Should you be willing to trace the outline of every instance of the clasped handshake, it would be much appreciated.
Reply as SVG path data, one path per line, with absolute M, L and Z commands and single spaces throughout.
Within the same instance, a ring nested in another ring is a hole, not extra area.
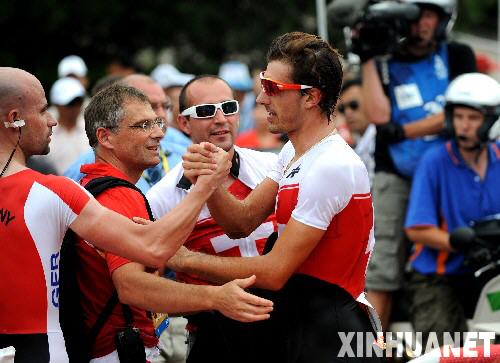
M 232 155 L 220 148 L 208 142 L 203 142 L 199 144 L 193 144 L 188 147 L 187 152 L 182 156 L 183 161 L 184 175 L 191 183 L 195 184 L 199 182 L 208 184 L 215 189 L 221 184 L 229 173 L 232 163 L 231 161 Z

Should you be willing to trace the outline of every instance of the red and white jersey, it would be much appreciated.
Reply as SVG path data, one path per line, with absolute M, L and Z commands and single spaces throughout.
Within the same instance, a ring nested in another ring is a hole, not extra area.
M 303 264 L 299 268 L 296 273 L 306 274 L 339 286 L 346 290 L 356 299 L 362 294 L 365 286 L 365 273 L 370 254 L 374 245 L 373 222 L 373 210 L 368 173 L 362 161 L 345 141 L 338 134 L 329 136 L 314 146 L 295 162 L 288 166 L 296 153 L 290 141 L 284 146 L 279 156 L 278 162 L 273 170 L 268 176 L 279 184 L 279 188 L 276 205 L 276 217 L 280 233 L 283 230 L 291 217 L 304 224 L 318 229 L 325 230 L 325 234 Z
M 59 323 L 59 265 L 60 249 L 63 238 L 70 224 L 74 221 L 91 197 L 81 186 L 67 178 L 41 174 L 28 169 L 0 179 L 0 334 L 48 334 L 51 361 L 67 361 L 63 336 Z
M 184 245 L 189 249 L 213 255 L 237 257 L 250 257 L 262 254 L 267 237 L 277 229 L 275 218 L 273 214 L 246 238 L 230 239 L 212 217 L 206 204 L 200 214 L 194 229 Z M 239 199 L 244 199 L 265 178 L 277 161 L 277 155 L 267 152 L 261 152 L 249 149 L 235 147 L 235 154 L 230 174 L 236 179 L 228 189 L 231 193 Z M 183 170 L 182 165 L 178 164 L 159 182 L 152 187 L 146 194 L 155 218 L 160 218 L 171 210 L 187 196 L 191 185 L 187 179 L 183 178 Z M 177 279 L 185 282 L 202 284 L 207 282 L 194 275 L 178 273 Z

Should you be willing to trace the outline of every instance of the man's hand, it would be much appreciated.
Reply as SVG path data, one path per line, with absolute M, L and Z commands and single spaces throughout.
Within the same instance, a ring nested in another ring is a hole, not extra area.
M 247 293 L 244 289 L 251 286 L 256 281 L 256 276 L 254 275 L 245 279 L 237 279 L 218 287 L 215 294 L 215 300 L 214 309 L 217 310 L 227 317 L 243 322 L 253 322 L 268 319 L 273 308 L 273 302 L 269 300 Z
M 188 147 L 186 154 L 182 155 L 184 174 L 194 185 L 196 182 L 199 175 L 212 175 L 217 168 L 217 163 L 212 153 L 216 153 L 218 148 L 212 144 L 207 142 L 203 142 L 199 144 L 193 144 Z
M 201 185 L 198 187 L 206 187 L 209 189 L 215 190 L 225 179 L 229 172 L 231 165 L 230 154 L 222 149 L 217 147 L 209 143 L 205 142 L 198 145 L 191 145 L 187 152 L 183 157 L 184 174 L 190 181 Z

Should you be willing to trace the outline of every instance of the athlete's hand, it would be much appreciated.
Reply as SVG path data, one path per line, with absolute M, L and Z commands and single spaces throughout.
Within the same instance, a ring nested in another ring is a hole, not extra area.
M 214 191 L 226 178 L 228 175 L 232 164 L 230 154 L 218 147 L 216 152 L 212 153 L 213 158 L 216 163 L 216 169 L 210 175 L 206 174 L 200 175 L 197 180 L 197 186 L 206 188 L 210 191 Z
M 217 310 L 227 317 L 236 320 L 243 322 L 251 322 L 269 319 L 271 311 L 273 310 L 273 302 L 269 300 L 251 294 L 243 290 L 254 284 L 257 276 L 253 275 L 244 279 L 236 279 L 221 286 L 217 286 L 214 299 L 214 309 Z
M 199 175 L 211 175 L 217 168 L 217 163 L 212 153 L 216 153 L 218 148 L 212 144 L 207 142 L 203 142 L 199 144 L 193 144 L 188 147 L 187 152 L 182 156 L 183 162 L 184 175 L 194 184 L 195 184 Z

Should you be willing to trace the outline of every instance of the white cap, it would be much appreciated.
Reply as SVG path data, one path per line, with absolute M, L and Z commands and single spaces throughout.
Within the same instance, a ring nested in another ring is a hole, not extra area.
M 83 77 L 87 75 L 87 67 L 83 59 L 76 55 L 65 56 L 59 63 L 58 68 L 58 74 L 59 78 L 65 77 L 69 75 L 74 75 L 78 77 Z
M 50 99 L 52 104 L 64 106 L 67 105 L 76 98 L 85 96 L 85 90 L 82 84 L 76 79 L 72 77 L 66 77 L 58 80 L 54 83 L 50 91 Z
M 181 73 L 177 68 L 170 64 L 164 63 L 166 64 L 161 64 L 154 68 L 151 74 L 151 78 L 161 85 L 161 87 L 165 89 L 168 88 L 178 86 L 182 87 L 194 77 L 194 75 L 190 74 Z
M 239 61 L 229 61 L 222 64 L 219 69 L 219 76 L 227 82 L 232 89 L 239 91 L 250 91 L 253 87 L 253 81 L 251 76 L 247 65 Z

